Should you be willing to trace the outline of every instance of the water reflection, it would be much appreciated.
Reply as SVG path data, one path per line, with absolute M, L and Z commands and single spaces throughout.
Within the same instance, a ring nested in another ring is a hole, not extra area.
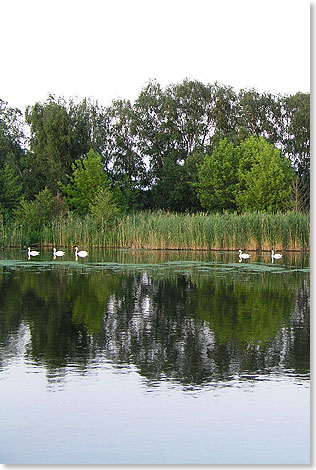
M 86 375 L 110 364 L 120 367 L 135 367 L 148 383 L 153 386 L 163 380 L 173 380 L 186 386 L 202 386 L 236 380 L 257 380 L 270 374 L 287 374 L 303 379 L 309 375 L 309 290 L 308 273 L 297 268 L 306 268 L 306 260 L 293 263 L 293 258 L 283 261 L 279 271 L 275 261 L 272 271 L 262 269 L 272 261 L 269 253 L 248 271 L 242 265 L 237 272 L 231 255 L 220 254 L 211 262 L 201 254 L 202 259 L 186 259 L 184 264 L 178 263 L 179 258 L 155 253 L 157 266 L 145 265 L 147 254 L 139 253 L 140 258 L 135 260 L 131 253 L 113 252 L 110 262 L 118 264 L 111 266 L 91 264 L 89 269 L 74 268 L 72 264 L 32 264 L 30 269 L 16 263 L 4 263 L 0 268 L 0 314 L 1 370 L 10 367 L 12 359 L 24 354 L 30 367 L 44 366 L 48 381 L 56 385 L 63 382 L 69 374 Z M 119 260 L 132 261 L 138 269 L 127 269 Z

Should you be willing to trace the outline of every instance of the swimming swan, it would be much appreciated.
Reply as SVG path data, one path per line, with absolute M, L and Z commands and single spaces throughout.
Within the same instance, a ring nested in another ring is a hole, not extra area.
M 56 256 L 59 257 L 63 256 L 65 253 L 65 252 L 60 250 L 56 251 L 56 248 L 53 248 L 53 256 L 56 257 Z
M 32 256 L 36 256 L 40 254 L 40 252 L 35 250 L 31 250 L 29 246 L 27 249 L 27 255 L 28 257 Z
M 80 257 L 82 258 L 87 256 L 88 254 L 88 252 L 84 250 L 78 251 L 78 247 L 76 245 L 75 250 L 75 257 L 76 259 L 78 255 Z
M 272 260 L 277 259 L 281 259 L 283 255 L 282 254 L 274 253 L 273 247 L 271 250 L 271 254 Z
M 250 255 L 242 252 L 242 250 L 239 250 L 239 256 L 240 260 L 242 259 L 246 259 L 250 258 Z

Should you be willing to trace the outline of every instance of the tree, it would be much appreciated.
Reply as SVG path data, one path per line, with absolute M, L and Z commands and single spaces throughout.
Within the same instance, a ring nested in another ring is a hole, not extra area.
M 36 195 L 34 200 L 28 201 L 23 198 L 21 200 L 20 205 L 14 212 L 15 217 L 21 224 L 26 226 L 30 232 L 40 231 L 44 225 L 52 221 L 56 217 L 60 215 L 64 215 L 66 211 L 65 201 L 59 197 L 61 196 L 55 196 L 47 187 Z
M 4 167 L 0 171 L 0 204 L 2 208 L 2 212 L 4 212 L 8 215 L 18 206 L 22 193 L 22 185 L 20 179 L 17 175 L 14 168 L 9 163 L 5 163 Z
M 103 151 L 103 144 L 107 130 L 107 121 L 103 114 L 103 110 L 93 103 L 85 99 L 78 103 L 71 99 L 67 102 L 63 97 L 57 99 L 52 95 L 43 103 L 38 102 L 33 106 L 26 109 L 26 121 L 30 127 L 30 137 L 29 142 L 30 150 L 27 155 L 25 165 L 27 169 L 27 188 L 31 197 L 44 187 L 47 187 L 56 194 L 59 180 L 64 184 L 68 181 L 66 175 L 70 173 L 75 160 L 83 158 L 91 148 L 99 152 Z
M 109 190 L 110 186 L 110 181 L 103 168 L 100 155 L 91 148 L 87 155 L 87 157 L 82 160 L 76 160 L 72 166 L 73 172 L 71 176 L 67 175 L 70 182 L 67 186 L 60 182 L 59 183 L 59 187 L 66 196 L 69 207 L 74 210 L 80 215 L 84 215 L 88 213 L 93 202 L 100 189 Z
M 252 136 L 240 144 L 237 148 L 237 153 L 239 162 L 238 171 L 238 183 L 236 191 L 236 201 L 238 210 L 242 211 L 251 210 L 263 210 L 269 212 L 281 212 L 291 208 L 293 191 L 292 186 L 295 176 L 295 172 L 288 159 L 281 154 L 281 151 L 270 144 L 263 137 L 257 138 Z
M 174 148 L 179 154 L 178 158 L 182 158 L 185 161 L 188 156 L 194 152 L 204 150 L 210 143 L 214 132 L 216 116 L 214 112 L 216 104 L 215 96 L 217 89 L 217 85 L 204 84 L 198 81 L 185 79 L 182 83 L 171 85 L 166 89 L 165 94 L 167 98 L 167 111 L 169 120 L 173 127 Z
M 106 165 L 108 173 L 112 183 L 121 190 L 124 195 L 126 205 L 131 209 L 139 205 L 142 189 L 148 185 L 148 178 L 145 161 L 140 152 L 138 142 L 139 140 L 136 129 L 135 113 L 130 102 L 121 100 L 115 100 L 107 110 L 107 115 L 109 120 L 109 124 L 106 148 Z
M 260 93 L 254 89 L 246 90 L 244 89 L 239 92 L 238 99 L 238 118 L 237 120 L 239 132 L 243 134 L 246 137 L 254 136 L 259 137 L 265 137 L 268 141 L 274 145 L 282 141 L 282 102 L 281 98 L 270 93 Z
M 236 209 L 235 193 L 238 182 L 238 159 L 236 149 L 233 144 L 226 139 L 222 139 L 214 150 L 211 156 L 206 154 L 203 162 L 198 171 L 199 181 L 196 185 L 197 193 L 202 207 L 208 210 L 222 211 L 228 209 Z
M 151 181 L 155 181 L 162 166 L 165 157 L 171 152 L 175 150 L 174 139 L 174 126 L 168 114 L 168 99 L 164 91 L 156 81 L 151 81 L 140 93 L 134 104 L 134 129 L 137 134 L 139 151 L 141 155 L 147 159 L 149 167 L 149 176 Z
M 210 140 L 210 144 L 208 148 L 206 148 L 207 152 L 211 152 L 219 143 L 222 139 L 226 138 L 230 141 L 235 142 L 239 135 L 237 130 L 238 128 L 237 123 L 239 110 L 239 106 L 238 98 L 232 87 L 221 85 L 216 82 L 213 86 L 213 94 L 212 98 L 213 104 L 213 132 Z
M 72 127 L 70 117 L 67 111 L 65 102 L 61 100 L 55 101 L 54 97 L 50 97 L 45 103 L 37 103 L 33 106 L 26 109 L 26 121 L 30 127 L 30 152 L 28 152 L 26 159 L 26 164 L 28 168 L 28 188 L 31 196 L 46 187 L 55 193 L 58 181 L 63 181 L 66 173 L 70 170 L 75 157 L 78 159 L 79 155 L 74 155 L 72 151 Z
M 298 196 L 300 200 L 300 205 L 303 210 L 308 210 L 310 205 L 310 94 L 298 93 L 284 99 L 285 139 L 283 142 L 285 151 L 288 155 L 297 170 L 298 178 L 298 182 L 297 187 L 299 191 Z
M 13 160 L 20 158 L 23 153 L 23 149 L 25 141 L 24 130 L 24 125 L 22 113 L 19 109 L 9 107 L 7 102 L 1 99 L 0 100 L 0 166 L 3 166 L 9 156 L 14 157 Z
M 106 226 L 111 227 L 116 221 L 121 212 L 116 202 L 112 192 L 109 187 L 100 187 L 93 200 L 89 205 L 89 211 L 95 218 L 101 227 L 102 230 L 104 230 Z
M 293 202 L 292 196 L 293 192 L 292 186 L 295 172 L 287 158 L 282 155 L 280 150 L 271 145 L 262 137 L 257 138 L 252 136 L 237 146 L 225 139 L 221 140 L 210 156 L 206 155 L 203 163 L 199 168 L 199 182 L 195 184 L 202 207 L 208 210 L 215 210 L 219 211 L 236 209 L 240 211 L 264 210 L 269 212 L 284 211 L 290 208 Z
M 103 169 L 111 185 L 121 199 L 119 206 L 124 205 L 130 210 L 145 208 L 166 208 L 177 211 L 198 210 L 203 199 L 203 208 L 218 210 L 237 209 L 233 194 L 238 151 L 233 158 L 229 153 L 227 145 L 230 141 L 236 150 L 241 143 L 250 137 L 263 138 L 269 143 L 280 149 L 296 170 L 297 180 L 294 186 L 296 206 L 306 211 L 309 207 L 310 173 L 310 139 L 309 94 L 300 93 L 290 96 L 274 95 L 270 93 L 261 93 L 253 89 L 236 92 L 230 87 L 217 83 L 207 84 L 194 80 L 185 79 L 182 83 L 171 84 L 163 88 L 155 81 L 149 82 L 141 91 L 134 103 L 122 99 L 113 101 L 111 105 L 105 108 L 88 99 L 80 100 L 50 97 L 27 108 L 24 124 L 21 111 L 9 107 L 7 103 L 0 99 L 0 173 L 9 163 L 14 173 L 18 189 L 21 182 L 25 199 L 31 200 L 46 187 L 56 195 L 58 191 L 58 181 L 66 187 L 76 161 L 83 161 L 91 148 L 100 155 Z M 191 156 L 209 154 L 199 172 Z M 4 186 L 0 191 L 0 200 L 6 212 L 8 201 Z M 25 124 L 29 126 L 29 136 L 28 143 L 24 135 Z M 79 212 L 88 212 L 90 202 L 85 203 Z M 12 174 L 7 183 L 12 188 Z M 247 202 L 239 200 L 239 208 Z M 73 208 L 70 195 L 68 196 L 69 205 Z M 248 165 L 252 166 L 254 161 L 252 156 Z M 226 148 L 221 142 L 227 139 Z
M 184 163 L 179 163 L 174 155 L 170 154 L 164 161 L 163 166 L 160 172 L 160 176 L 155 185 L 153 185 L 151 194 L 154 201 L 154 207 L 179 212 L 183 212 L 187 210 L 200 209 L 199 203 L 197 199 L 193 185 L 194 164 L 193 159 L 188 160 Z

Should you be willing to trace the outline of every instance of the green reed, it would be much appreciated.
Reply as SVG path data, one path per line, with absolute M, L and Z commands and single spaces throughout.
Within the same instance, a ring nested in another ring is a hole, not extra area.
M 276 249 L 301 250 L 309 249 L 310 235 L 310 223 L 309 214 L 290 212 L 286 214 L 269 214 L 261 212 L 240 214 L 225 213 L 221 214 L 217 213 L 209 214 L 202 213 L 190 214 L 181 214 L 161 211 L 151 212 L 150 211 L 124 215 L 117 221 L 110 226 L 100 226 L 96 219 L 90 215 L 84 218 L 71 214 L 63 218 L 56 218 L 36 231 L 32 231 L 26 226 L 20 225 L 16 220 L 4 225 L 0 220 L 0 246 L 22 246 L 35 244 L 51 246 L 88 246 L 149 249 L 235 250 L 240 248 L 250 250 L 269 250 L 272 246 Z

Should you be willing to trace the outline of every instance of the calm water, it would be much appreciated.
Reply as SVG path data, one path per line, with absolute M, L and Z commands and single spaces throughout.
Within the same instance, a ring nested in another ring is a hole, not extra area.
M 237 253 L 208 253 L 117 251 L 92 250 L 87 258 L 75 262 L 70 250 L 60 259 L 53 260 L 50 251 L 41 250 L 40 256 L 27 261 L 24 249 L 0 253 L 0 462 L 19 464 L 268 464 L 309 464 L 309 340 L 310 336 L 309 281 L 309 259 L 298 254 L 285 253 L 283 259 L 272 263 L 269 254 L 254 255 L 239 264 Z

